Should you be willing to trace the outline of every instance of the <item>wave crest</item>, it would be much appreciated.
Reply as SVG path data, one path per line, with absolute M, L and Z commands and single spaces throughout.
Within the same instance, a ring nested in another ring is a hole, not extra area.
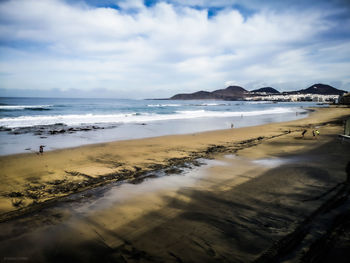
M 45 110 L 50 110 L 50 107 L 53 107 L 53 105 L 0 105 L 0 111 L 20 110 L 38 110 L 36 111 Z
M 290 112 L 294 112 L 292 108 L 271 108 L 273 109 L 260 110 L 245 112 L 234 112 L 212 111 L 201 110 L 189 111 L 177 111 L 173 114 L 136 113 L 120 114 L 107 114 L 103 115 L 99 114 L 65 115 L 32 116 L 25 116 L 10 118 L 0 118 L 0 126 L 11 128 L 36 126 L 37 125 L 49 125 L 57 123 L 61 123 L 72 126 L 76 125 L 95 124 L 106 124 L 129 123 L 142 123 L 156 121 L 178 120 L 183 119 L 201 118 L 224 117 L 247 116 L 255 116 L 269 114 L 281 114 Z

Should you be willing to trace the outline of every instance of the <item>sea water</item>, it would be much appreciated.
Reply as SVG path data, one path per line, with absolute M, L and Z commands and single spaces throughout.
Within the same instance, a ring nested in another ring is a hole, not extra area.
M 282 102 L 278 103 L 268 102 L 226 101 L 202 100 L 140 100 L 118 99 L 85 99 L 45 98 L 0 98 L 0 155 L 4 155 L 32 151 L 37 151 L 40 145 L 45 145 L 45 150 L 51 150 L 68 147 L 119 140 L 133 139 L 175 134 L 183 134 L 230 128 L 232 123 L 234 128 L 258 125 L 273 122 L 289 121 L 307 116 L 305 107 L 316 106 L 316 103 L 309 102 L 297 103 Z

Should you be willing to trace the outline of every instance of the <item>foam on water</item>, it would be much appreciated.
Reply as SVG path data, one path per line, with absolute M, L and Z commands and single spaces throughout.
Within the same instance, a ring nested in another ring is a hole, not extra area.
M 33 109 L 39 109 L 53 107 L 53 105 L 0 105 L 0 110 L 16 110 Z
M 232 104 L 227 103 L 201 103 L 199 104 L 191 104 L 191 106 L 228 106 Z
M 179 107 L 183 105 L 180 104 L 148 104 L 147 107 Z
M 202 118 L 223 117 L 251 116 L 255 116 L 271 114 L 280 114 L 293 112 L 293 108 L 287 108 L 277 107 L 272 109 L 249 111 L 250 112 L 240 111 L 233 112 L 225 111 L 209 111 L 205 110 L 185 111 L 177 111 L 173 114 L 141 113 L 115 114 L 80 114 L 58 115 L 30 116 L 24 116 L 9 118 L 0 118 L 0 126 L 9 128 L 26 127 L 41 125 L 50 125 L 58 123 L 62 123 L 67 125 L 96 124 L 104 124 L 111 123 L 109 124 L 122 123 L 141 123 L 157 121 L 177 120 L 184 119 Z
M 148 104 L 147 107 L 173 107 L 190 106 L 227 106 L 232 105 L 229 103 L 201 103 L 197 104 Z

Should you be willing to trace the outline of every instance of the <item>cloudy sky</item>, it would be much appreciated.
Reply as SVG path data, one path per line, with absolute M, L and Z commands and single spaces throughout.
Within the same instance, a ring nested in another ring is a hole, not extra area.
M 210 91 L 232 85 L 239 85 L 249 90 L 265 86 L 271 86 L 281 91 L 285 91 L 306 88 L 314 83 L 325 83 L 350 92 L 350 2 L 346 0 L 289 1 L 229 0 L 187 0 L 150 1 L 134 0 L 126 1 L 108 0 L 0 0 L 0 96 L 99 97 L 134 98 L 167 97 L 179 92 Z

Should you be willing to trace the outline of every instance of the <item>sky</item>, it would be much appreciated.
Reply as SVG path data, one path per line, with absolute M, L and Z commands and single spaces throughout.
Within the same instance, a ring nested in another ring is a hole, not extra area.
M 202 90 L 211 91 L 238 84 L 248 90 L 269 86 L 281 91 L 289 91 L 307 88 L 315 83 L 327 84 L 350 92 L 350 1 L 344 0 L 290 1 L 228 0 L 170 0 L 164 1 L 146 0 L 0 0 L 0 96 L 79 97 L 132 98 L 166 98 L 178 93 L 187 93 Z

